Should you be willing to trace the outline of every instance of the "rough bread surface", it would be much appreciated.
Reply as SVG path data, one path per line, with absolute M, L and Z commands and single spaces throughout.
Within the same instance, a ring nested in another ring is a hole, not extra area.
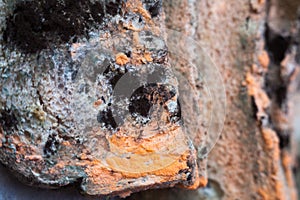
M 168 61 L 168 51 L 164 36 L 163 19 L 160 0 L 143 2 L 137 0 L 121 1 L 66 1 L 22 1 L 13 6 L 2 4 L 10 15 L 5 19 L 6 25 L 1 36 L 0 75 L 0 161 L 9 168 L 23 181 L 32 185 L 47 187 L 58 187 L 78 182 L 85 193 L 92 195 L 118 195 L 125 196 L 136 191 L 157 187 L 169 187 L 178 184 L 189 187 L 198 183 L 198 170 L 194 148 L 182 127 L 181 111 L 179 101 L 178 84 Z M 79 5 L 87 9 L 87 14 L 83 9 L 78 9 Z

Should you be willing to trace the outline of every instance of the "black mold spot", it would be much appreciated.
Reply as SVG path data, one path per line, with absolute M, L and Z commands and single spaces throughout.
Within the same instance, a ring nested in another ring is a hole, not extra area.
M 194 179 L 193 178 L 192 174 L 189 174 L 187 178 L 187 181 L 190 182 Z
M 59 147 L 59 143 L 58 138 L 56 134 L 50 134 L 48 138 L 43 150 L 45 155 L 47 156 L 45 157 L 50 157 L 51 155 L 55 155 L 57 152 Z
M 75 1 L 71 0 L 44 0 L 42 1 L 20 1 L 16 5 L 12 15 L 7 18 L 7 28 L 4 34 L 4 40 L 8 43 L 15 45 L 21 50 L 26 53 L 34 53 L 39 51 L 48 47 L 50 43 L 64 43 L 70 41 L 72 37 L 76 38 L 83 35 L 87 36 L 87 30 L 98 24 L 101 24 L 108 15 L 114 16 L 121 12 L 121 4 L 122 0 L 112 1 L 107 2 L 107 1 L 91 3 L 89 0 L 79 0 Z
M 193 168 L 195 164 L 192 163 L 191 159 L 188 159 L 187 164 L 188 168 L 193 169 Z
M 265 34 L 266 44 L 266 48 L 274 65 L 271 65 L 271 67 L 267 76 L 266 82 L 266 86 L 268 94 L 271 99 L 275 99 L 275 103 L 281 108 L 283 112 L 288 112 L 287 99 L 287 89 L 288 82 L 282 77 L 280 69 L 280 64 L 285 57 L 294 41 L 290 35 L 285 36 L 278 33 L 273 30 L 267 25 Z M 290 146 L 290 136 L 291 134 L 289 130 L 283 130 L 276 125 L 272 120 L 272 116 L 271 115 L 270 122 L 277 134 L 279 138 L 280 144 L 280 149 Z
M 149 98 L 149 93 L 148 89 L 144 87 L 140 87 L 135 91 L 130 100 L 129 110 L 131 114 L 136 113 L 144 117 L 148 117 L 149 113 L 150 110 L 153 104 Z
M 181 111 L 181 106 L 179 100 L 177 100 L 177 107 L 175 111 L 170 114 L 171 123 L 172 122 L 174 123 L 178 121 L 182 118 Z
M 158 104 L 162 105 L 175 96 L 175 92 L 171 89 L 169 88 L 165 85 L 160 85 L 153 83 L 154 84 L 149 84 L 145 86 L 143 86 L 134 91 L 134 92 L 130 99 L 129 110 L 133 117 L 137 114 L 143 117 L 149 117 L 150 113 L 149 113 L 151 108 L 154 104 Z
M 193 161 L 189 158 L 188 157 L 187 165 L 189 169 L 195 169 L 195 164 L 191 162 Z M 187 178 L 188 183 L 189 182 L 192 182 L 194 180 L 193 173 L 192 173 L 189 171 L 188 170 L 189 174 Z
M 255 118 L 257 118 L 258 108 L 255 102 L 255 98 L 253 97 L 251 97 L 251 103 L 253 110 L 252 108 L 253 112 L 253 118 L 257 119 Z
M 281 86 L 278 88 L 277 89 L 275 93 L 276 95 L 276 100 L 278 104 L 278 105 L 283 106 L 285 104 L 287 96 L 287 87 L 285 86 Z
M 117 124 L 114 119 L 113 116 L 112 110 L 110 109 L 105 109 L 107 110 L 100 111 L 97 117 L 97 121 L 101 124 L 103 128 L 111 129 L 115 129 L 117 128 Z
M 102 96 L 101 95 L 101 99 L 105 104 L 106 102 L 106 101 L 104 97 Z
M 265 33 L 266 42 L 266 46 L 271 58 L 275 64 L 280 64 L 282 60 L 283 60 L 288 49 L 292 41 L 292 37 L 288 36 L 285 37 L 281 35 L 276 33 L 271 29 L 270 29 L 267 25 Z
M 113 89 L 114 89 L 117 83 L 127 71 L 126 69 L 123 73 L 120 69 L 113 70 L 111 65 L 104 71 L 103 75 L 104 75 L 108 78 L 109 82 Z
M 280 131 L 276 130 L 277 134 L 279 138 L 279 141 L 280 149 L 283 149 L 290 146 L 290 134 L 292 133 L 283 133 L 283 131 Z
M 109 15 L 114 16 L 119 13 L 120 13 L 120 8 L 122 7 L 120 7 L 122 4 L 122 0 L 115 0 L 117 1 L 112 1 L 108 2 L 105 6 L 106 6 L 105 12 L 106 11 Z
M 115 87 L 117 83 L 121 78 L 121 77 L 125 74 L 119 71 L 115 72 L 117 73 L 113 73 L 115 74 L 109 79 L 110 83 L 112 86 L 112 88 L 116 88 Z
M 178 174 L 187 174 L 188 175 L 187 180 L 187 181 L 191 181 L 192 177 L 189 170 L 187 169 L 182 169 L 178 171 Z
M 6 133 L 10 133 L 11 132 L 16 128 L 18 121 L 15 113 L 11 110 L 4 110 L 0 112 L 0 124 L 2 128 Z
M 149 12 L 150 13 L 152 18 L 155 17 L 157 17 L 159 14 L 161 10 L 162 4 L 162 0 L 154 0 L 156 1 L 150 0 L 144 0 L 143 2 L 146 8 Z

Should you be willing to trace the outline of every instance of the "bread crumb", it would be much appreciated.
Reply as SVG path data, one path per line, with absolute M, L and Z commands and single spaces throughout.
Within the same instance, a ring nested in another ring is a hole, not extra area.
M 153 60 L 153 59 L 150 52 L 145 52 L 144 57 L 145 58 L 147 62 L 152 62 Z
M 122 65 L 122 66 L 128 63 L 130 60 L 124 53 L 118 53 L 116 56 L 116 62 L 118 65 Z
M 265 51 L 264 51 L 258 56 L 258 60 L 262 67 L 266 69 L 267 69 L 270 63 L 270 59 L 267 52 Z

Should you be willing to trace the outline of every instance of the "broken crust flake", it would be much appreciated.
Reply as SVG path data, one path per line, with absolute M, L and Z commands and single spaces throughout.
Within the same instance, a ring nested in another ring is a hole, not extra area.
M 111 150 L 104 161 L 93 161 L 93 164 L 89 163 L 86 169 L 88 175 L 86 187 L 91 195 L 98 194 L 100 189 L 103 195 L 113 194 L 122 195 L 126 195 L 137 190 L 148 189 L 155 186 L 161 185 L 161 187 L 172 186 L 176 184 L 180 184 L 184 187 L 191 189 L 197 188 L 203 181 L 198 180 L 196 162 L 194 153 L 188 145 L 183 132 L 179 128 L 164 134 L 159 134 L 149 139 L 136 140 L 135 138 L 127 137 L 119 137 L 115 135 L 109 139 L 109 145 Z M 194 181 L 188 182 L 189 178 Z
M 133 192 L 148 189 L 155 187 L 172 187 L 177 184 L 188 189 L 194 189 L 203 184 L 203 180 L 198 177 L 195 152 L 192 146 L 188 145 L 188 142 L 181 128 L 182 127 L 178 127 L 161 134 L 157 134 L 150 138 L 137 140 L 133 137 L 117 136 L 118 134 L 111 136 L 108 140 L 111 150 L 107 154 L 106 158 L 102 159 L 96 159 L 83 153 L 80 160 L 61 160 L 53 167 L 49 169 L 48 174 L 54 176 L 64 170 L 69 166 L 79 167 L 85 169 L 86 176 L 83 181 L 81 186 L 86 193 L 90 195 L 113 195 L 126 196 Z M 23 144 L 18 138 L 13 140 L 16 146 L 25 146 L 16 152 L 17 155 L 24 155 L 24 161 L 29 162 L 43 161 L 44 158 L 36 154 L 37 150 L 33 150 L 33 147 Z M 66 147 L 70 147 L 68 144 Z
M 270 59 L 267 52 L 265 51 L 264 51 L 258 56 L 258 60 L 261 65 L 264 69 L 267 69 L 270 63 Z
M 267 109 L 270 105 L 270 100 L 265 92 L 260 86 L 255 77 L 249 72 L 248 72 L 246 76 L 246 81 L 248 88 L 248 94 L 253 97 L 258 110 L 257 114 L 257 118 L 258 117 L 265 115 L 265 109 Z

